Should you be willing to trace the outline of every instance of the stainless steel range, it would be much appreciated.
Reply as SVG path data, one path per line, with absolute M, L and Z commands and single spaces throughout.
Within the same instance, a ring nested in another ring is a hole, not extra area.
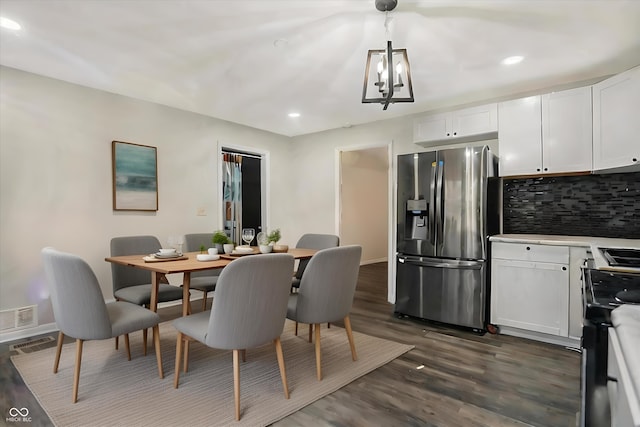
M 583 268 L 583 310 L 582 367 L 581 384 L 582 390 L 581 427 L 610 426 L 610 418 L 607 385 L 608 329 L 611 325 L 611 311 L 623 304 L 640 304 L 640 273 L 631 273 L 601 270 L 593 269 L 592 260 L 587 262 Z M 640 260 L 640 250 L 630 249 L 606 249 L 601 252 L 609 263 L 609 267 L 626 267 L 635 268 Z

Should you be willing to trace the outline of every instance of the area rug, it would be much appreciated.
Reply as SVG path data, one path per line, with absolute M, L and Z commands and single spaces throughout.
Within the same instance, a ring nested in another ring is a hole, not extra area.
M 284 396 L 274 347 L 269 345 L 247 351 L 247 360 L 241 366 L 241 421 L 235 422 L 234 415 L 232 352 L 212 349 L 196 342 L 190 345 L 189 372 L 181 372 L 179 389 L 173 389 L 176 331 L 168 321 L 160 325 L 163 362 L 165 379 L 158 378 L 155 354 L 150 342 L 148 356 L 143 356 L 141 333 L 131 335 L 132 360 L 128 362 L 122 344 L 119 351 L 114 350 L 114 340 L 86 342 L 84 346 L 78 400 L 76 404 L 71 403 L 75 349 L 74 343 L 64 345 L 58 374 L 52 374 L 55 347 L 33 353 L 15 356 L 11 359 L 27 385 L 56 426 L 230 426 L 266 426 L 335 391 L 403 354 L 414 347 L 354 332 L 358 361 L 352 361 L 345 330 L 333 325 L 329 329 L 325 323 L 321 332 L 323 381 L 316 380 L 314 345 L 307 342 L 307 326 L 301 325 L 300 336 L 294 336 L 294 324 L 288 320 L 281 338 L 290 393 L 288 401 Z

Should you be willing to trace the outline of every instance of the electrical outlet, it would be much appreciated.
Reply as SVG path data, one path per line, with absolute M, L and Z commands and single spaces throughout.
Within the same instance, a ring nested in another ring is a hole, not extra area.
M 206 216 L 206 209 L 202 207 L 198 208 L 197 207 L 196 215 L 199 216 Z

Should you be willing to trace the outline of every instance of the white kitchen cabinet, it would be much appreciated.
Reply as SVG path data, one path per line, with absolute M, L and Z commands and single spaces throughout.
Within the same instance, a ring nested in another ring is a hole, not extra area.
M 517 243 L 494 242 L 492 246 L 491 273 L 491 323 L 500 327 L 504 326 L 526 331 L 532 331 L 544 334 L 565 337 L 569 336 L 569 248 L 565 246 L 552 246 Z
M 499 126 L 500 176 L 555 174 L 559 173 L 592 171 L 592 138 L 591 87 L 573 89 L 523 98 L 499 103 Z
M 603 170 L 622 167 L 636 166 L 640 167 L 640 66 L 593 85 L 593 156 L 594 170 Z
M 497 104 L 493 103 L 485 105 L 458 110 L 450 112 L 428 115 L 414 120 L 414 142 L 421 145 L 430 146 L 436 141 L 441 141 L 450 139 L 454 142 L 466 142 L 476 140 L 491 139 L 496 137 L 498 129 L 498 123 Z

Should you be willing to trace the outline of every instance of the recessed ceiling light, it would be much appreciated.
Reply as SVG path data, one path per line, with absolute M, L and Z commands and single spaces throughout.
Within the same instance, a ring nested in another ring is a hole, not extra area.
M 289 117 L 294 118 L 300 117 L 300 113 L 296 112 L 292 112 L 288 114 Z
M 19 30 L 21 29 L 21 25 L 15 21 L 5 17 L 0 17 L 0 27 L 12 30 Z
M 522 56 L 511 56 L 502 60 L 501 63 L 504 65 L 512 65 L 520 63 L 525 58 Z

